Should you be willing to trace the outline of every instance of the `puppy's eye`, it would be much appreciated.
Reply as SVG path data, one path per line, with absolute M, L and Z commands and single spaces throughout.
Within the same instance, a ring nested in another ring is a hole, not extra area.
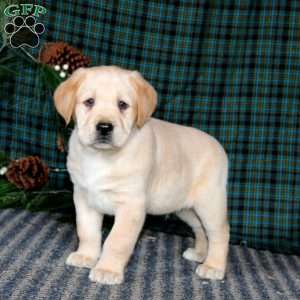
M 92 98 L 90 98 L 88 99 L 83 102 L 85 106 L 90 108 L 94 106 L 95 100 Z
M 127 103 L 122 100 L 119 100 L 118 103 L 118 107 L 120 111 L 122 111 L 126 110 L 129 106 Z

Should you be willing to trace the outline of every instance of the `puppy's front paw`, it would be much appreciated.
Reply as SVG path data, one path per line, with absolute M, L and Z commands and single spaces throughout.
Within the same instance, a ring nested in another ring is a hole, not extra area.
M 94 282 L 98 282 L 98 283 L 111 285 L 116 284 L 121 284 L 123 281 L 123 273 L 119 273 L 108 270 L 103 269 L 99 268 L 96 268 L 92 269 L 89 275 L 89 279 Z
M 225 272 L 224 270 L 219 269 L 203 264 L 204 265 L 199 265 L 196 270 L 196 274 L 202 278 L 204 279 L 221 280 L 224 278 Z
M 77 252 L 72 252 L 68 257 L 65 264 L 78 267 L 92 268 L 96 263 L 97 261 L 97 258 L 88 256 Z
M 202 254 L 198 252 L 197 252 L 195 248 L 188 248 L 187 250 L 183 252 L 183 258 L 187 259 L 187 260 L 200 262 L 200 263 L 204 261 L 206 255 Z

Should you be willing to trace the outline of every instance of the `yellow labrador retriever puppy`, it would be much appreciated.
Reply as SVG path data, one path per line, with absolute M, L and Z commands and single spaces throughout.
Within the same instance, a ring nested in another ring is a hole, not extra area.
M 73 116 L 76 124 L 70 139 L 67 167 L 74 185 L 74 197 L 79 245 L 77 250 L 68 256 L 66 263 L 73 266 L 92 268 L 89 276 L 90 280 L 105 284 L 118 284 L 123 281 L 124 269 L 133 251 L 140 232 L 143 226 L 146 214 L 162 214 L 175 213 L 192 228 L 195 234 L 195 246 L 186 250 L 183 254 L 184 258 L 201 262 L 195 271 L 201 278 L 222 279 L 225 272 L 229 239 L 229 228 L 227 218 L 227 209 L 226 190 L 228 162 L 226 154 L 221 146 L 214 138 L 199 130 L 169 123 L 151 117 L 157 102 L 157 95 L 155 90 L 138 72 L 125 70 L 114 66 L 103 66 L 76 70 L 74 74 L 57 88 L 54 95 L 56 109 L 68 124 Z M 115 219 L 113 227 L 101 250 L 101 227 L 104 214 L 114 215 Z

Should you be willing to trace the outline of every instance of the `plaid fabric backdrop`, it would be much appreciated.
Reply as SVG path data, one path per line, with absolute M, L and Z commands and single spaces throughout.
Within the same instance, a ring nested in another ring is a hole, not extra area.
M 228 0 L 212 1 L 197 0 L 181 1 L 103 1 L 81 0 L 51 1 L 34 1 L 48 8 L 47 14 L 38 19 L 45 25 L 46 31 L 41 37 L 41 44 L 46 41 L 65 41 L 80 49 L 91 58 L 94 65 L 118 65 L 126 68 L 139 70 L 158 90 L 159 102 L 155 116 L 170 121 L 200 128 L 214 136 L 223 144 L 230 158 L 230 171 L 228 195 L 232 242 L 241 242 L 250 246 L 267 248 L 275 250 L 300 252 L 300 122 L 299 118 L 300 50 L 300 1 L 250 0 L 238 1 Z M 50 95 L 37 93 L 37 70 L 20 64 L 16 81 L 0 82 L 1 101 L 0 106 L 0 147 L 9 152 L 13 158 L 27 154 L 39 154 L 52 167 L 64 168 L 65 156 L 56 150 L 56 116 Z M 67 181 L 67 173 L 52 174 L 51 183 L 61 188 Z

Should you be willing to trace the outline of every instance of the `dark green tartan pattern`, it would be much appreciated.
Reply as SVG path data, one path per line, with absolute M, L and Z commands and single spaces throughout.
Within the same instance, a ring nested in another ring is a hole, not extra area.
M 36 1 L 48 9 L 47 15 L 39 18 L 46 28 L 41 41 L 65 41 L 83 50 L 85 54 L 91 57 L 94 65 L 118 65 L 126 68 L 139 70 L 158 90 L 159 102 L 155 116 L 166 120 L 199 128 L 213 135 L 224 145 L 230 160 L 230 172 L 228 190 L 229 211 L 232 243 L 240 242 L 251 246 L 289 252 L 300 252 L 300 122 L 299 118 L 300 48 L 300 1 L 250 0 L 238 1 L 228 0 L 212 1 L 136 1 L 132 0 L 116 1 Z M 36 93 L 36 70 L 20 65 L 20 74 L 15 82 L 1 82 L 0 133 L 0 145 L 14 157 L 29 154 L 39 154 L 52 167 L 64 168 L 65 157 L 56 150 L 56 118 L 50 95 Z M 61 187 L 67 183 L 67 173 L 58 173 L 51 176 L 51 184 Z

